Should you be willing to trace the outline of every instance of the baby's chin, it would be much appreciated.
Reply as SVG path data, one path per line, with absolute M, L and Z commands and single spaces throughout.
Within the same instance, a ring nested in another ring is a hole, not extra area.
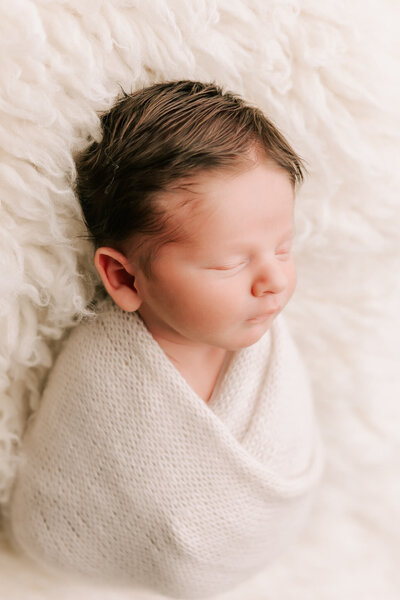
M 273 320 L 267 322 L 257 323 L 253 323 L 249 324 L 248 330 L 242 335 L 240 337 L 236 342 L 232 341 L 232 343 L 224 345 L 224 348 L 229 351 L 237 351 L 253 345 L 259 341 L 271 328 Z

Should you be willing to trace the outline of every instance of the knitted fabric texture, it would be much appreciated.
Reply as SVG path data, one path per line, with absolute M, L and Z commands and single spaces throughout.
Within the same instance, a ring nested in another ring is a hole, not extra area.
M 201 400 L 163 352 L 137 313 L 126 313 L 108 300 L 102 302 L 96 316 L 73 329 L 51 372 L 39 409 L 31 418 L 24 438 L 21 461 L 10 501 L 7 527 L 13 544 L 36 561 L 50 567 L 66 569 L 89 577 L 144 586 L 169 596 L 184 598 L 204 597 L 228 590 L 256 573 L 282 552 L 294 539 L 303 527 L 323 465 L 323 449 L 314 416 L 308 380 L 296 347 L 280 314 L 268 332 L 255 344 L 234 353 L 208 404 Z

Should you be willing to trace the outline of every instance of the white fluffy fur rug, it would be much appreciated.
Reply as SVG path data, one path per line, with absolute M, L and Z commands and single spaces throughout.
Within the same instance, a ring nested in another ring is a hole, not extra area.
M 299 276 L 297 292 L 285 312 L 312 376 L 316 407 L 328 453 L 327 469 L 312 517 L 298 542 L 281 559 L 244 585 L 223 596 L 227 599 L 266 600 L 398 600 L 400 596 L 400 383 L 399 370 L 400 308 L 399 112 L 399 6 L 396 1 L 280 0 L 6 0 L 0 3 L 0 251 L 0 500 L 6 502 L 15 469 L 15 455 L 27 415 L 40 404 L 40 388 L 62 335 L 93 296 L 95 280 L 88 245 L 79 237 L 84 232 L 70 184 L 73 173 L 72 151 L 85 144 L 85 136 L 97 130 L 97 112 L 110 106 L 121 87 L 129 91 L 158 80 L 186 78 L 215 81 L 257 103 L 281 128 L 308 163 L 309 177 L 297 199 L 297 257 Z M 112 600 L 156 598 L 145 591 L 98 587 L 62 576 L 49 575 L 14 554 L 3 539 L 0 545 L 0 600 Z

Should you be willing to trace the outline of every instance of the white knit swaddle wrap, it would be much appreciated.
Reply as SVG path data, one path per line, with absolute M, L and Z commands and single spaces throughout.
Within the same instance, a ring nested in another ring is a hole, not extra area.
M 297 351 L 281 314 L 258 343 L 235 353 L 208 405 L 193 391 L 162 350 L 136 313 L 126 313 L 106 300 L 97 317 L 79 325 L 72 332 L 53 369 L 40 406 L 25 435 L 21 464 L 9 508 L 9 531 L 16 546 L 36 560 L 55 566 L 99 577 L 146 586 L 166 595 L 184 598 L 206 597 L 229 589 L 262 569 L 293 540 L 303 525 L 323 463 L 322 446 L 314 418 L 308 381 Z

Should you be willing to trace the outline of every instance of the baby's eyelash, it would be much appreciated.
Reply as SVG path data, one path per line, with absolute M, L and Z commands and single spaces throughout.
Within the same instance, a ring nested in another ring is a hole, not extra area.
M 244 260 L 238 263 L 222 265 L 214 267 L 209 267 L 213 270 L 220 271 L 232 271 L 241 267 L 247 264 L 248 260 Z M 286 257 L 291 254 L 291 243 L 277 249 L 274 255 Z
M 232 270 L 239 267 L 245 263 L 243 261 L 242 263 L 238 263 L 234 265 L 227 265 L 219 266 L 214 268 L 215 270 L 219 270 L 223 271 Z
M 287 245 L 280 247 L 276 253 L 280 254 L 281 253 L 289 253 L 291 250 L 291 244 L 287 244 Z
M 278 260 L 282 261 L 286 261 L 290 259 L 291 255 L 291 248 L 287 248 L 289 249 L 283 249 L 275 253 L 276 256 Z

